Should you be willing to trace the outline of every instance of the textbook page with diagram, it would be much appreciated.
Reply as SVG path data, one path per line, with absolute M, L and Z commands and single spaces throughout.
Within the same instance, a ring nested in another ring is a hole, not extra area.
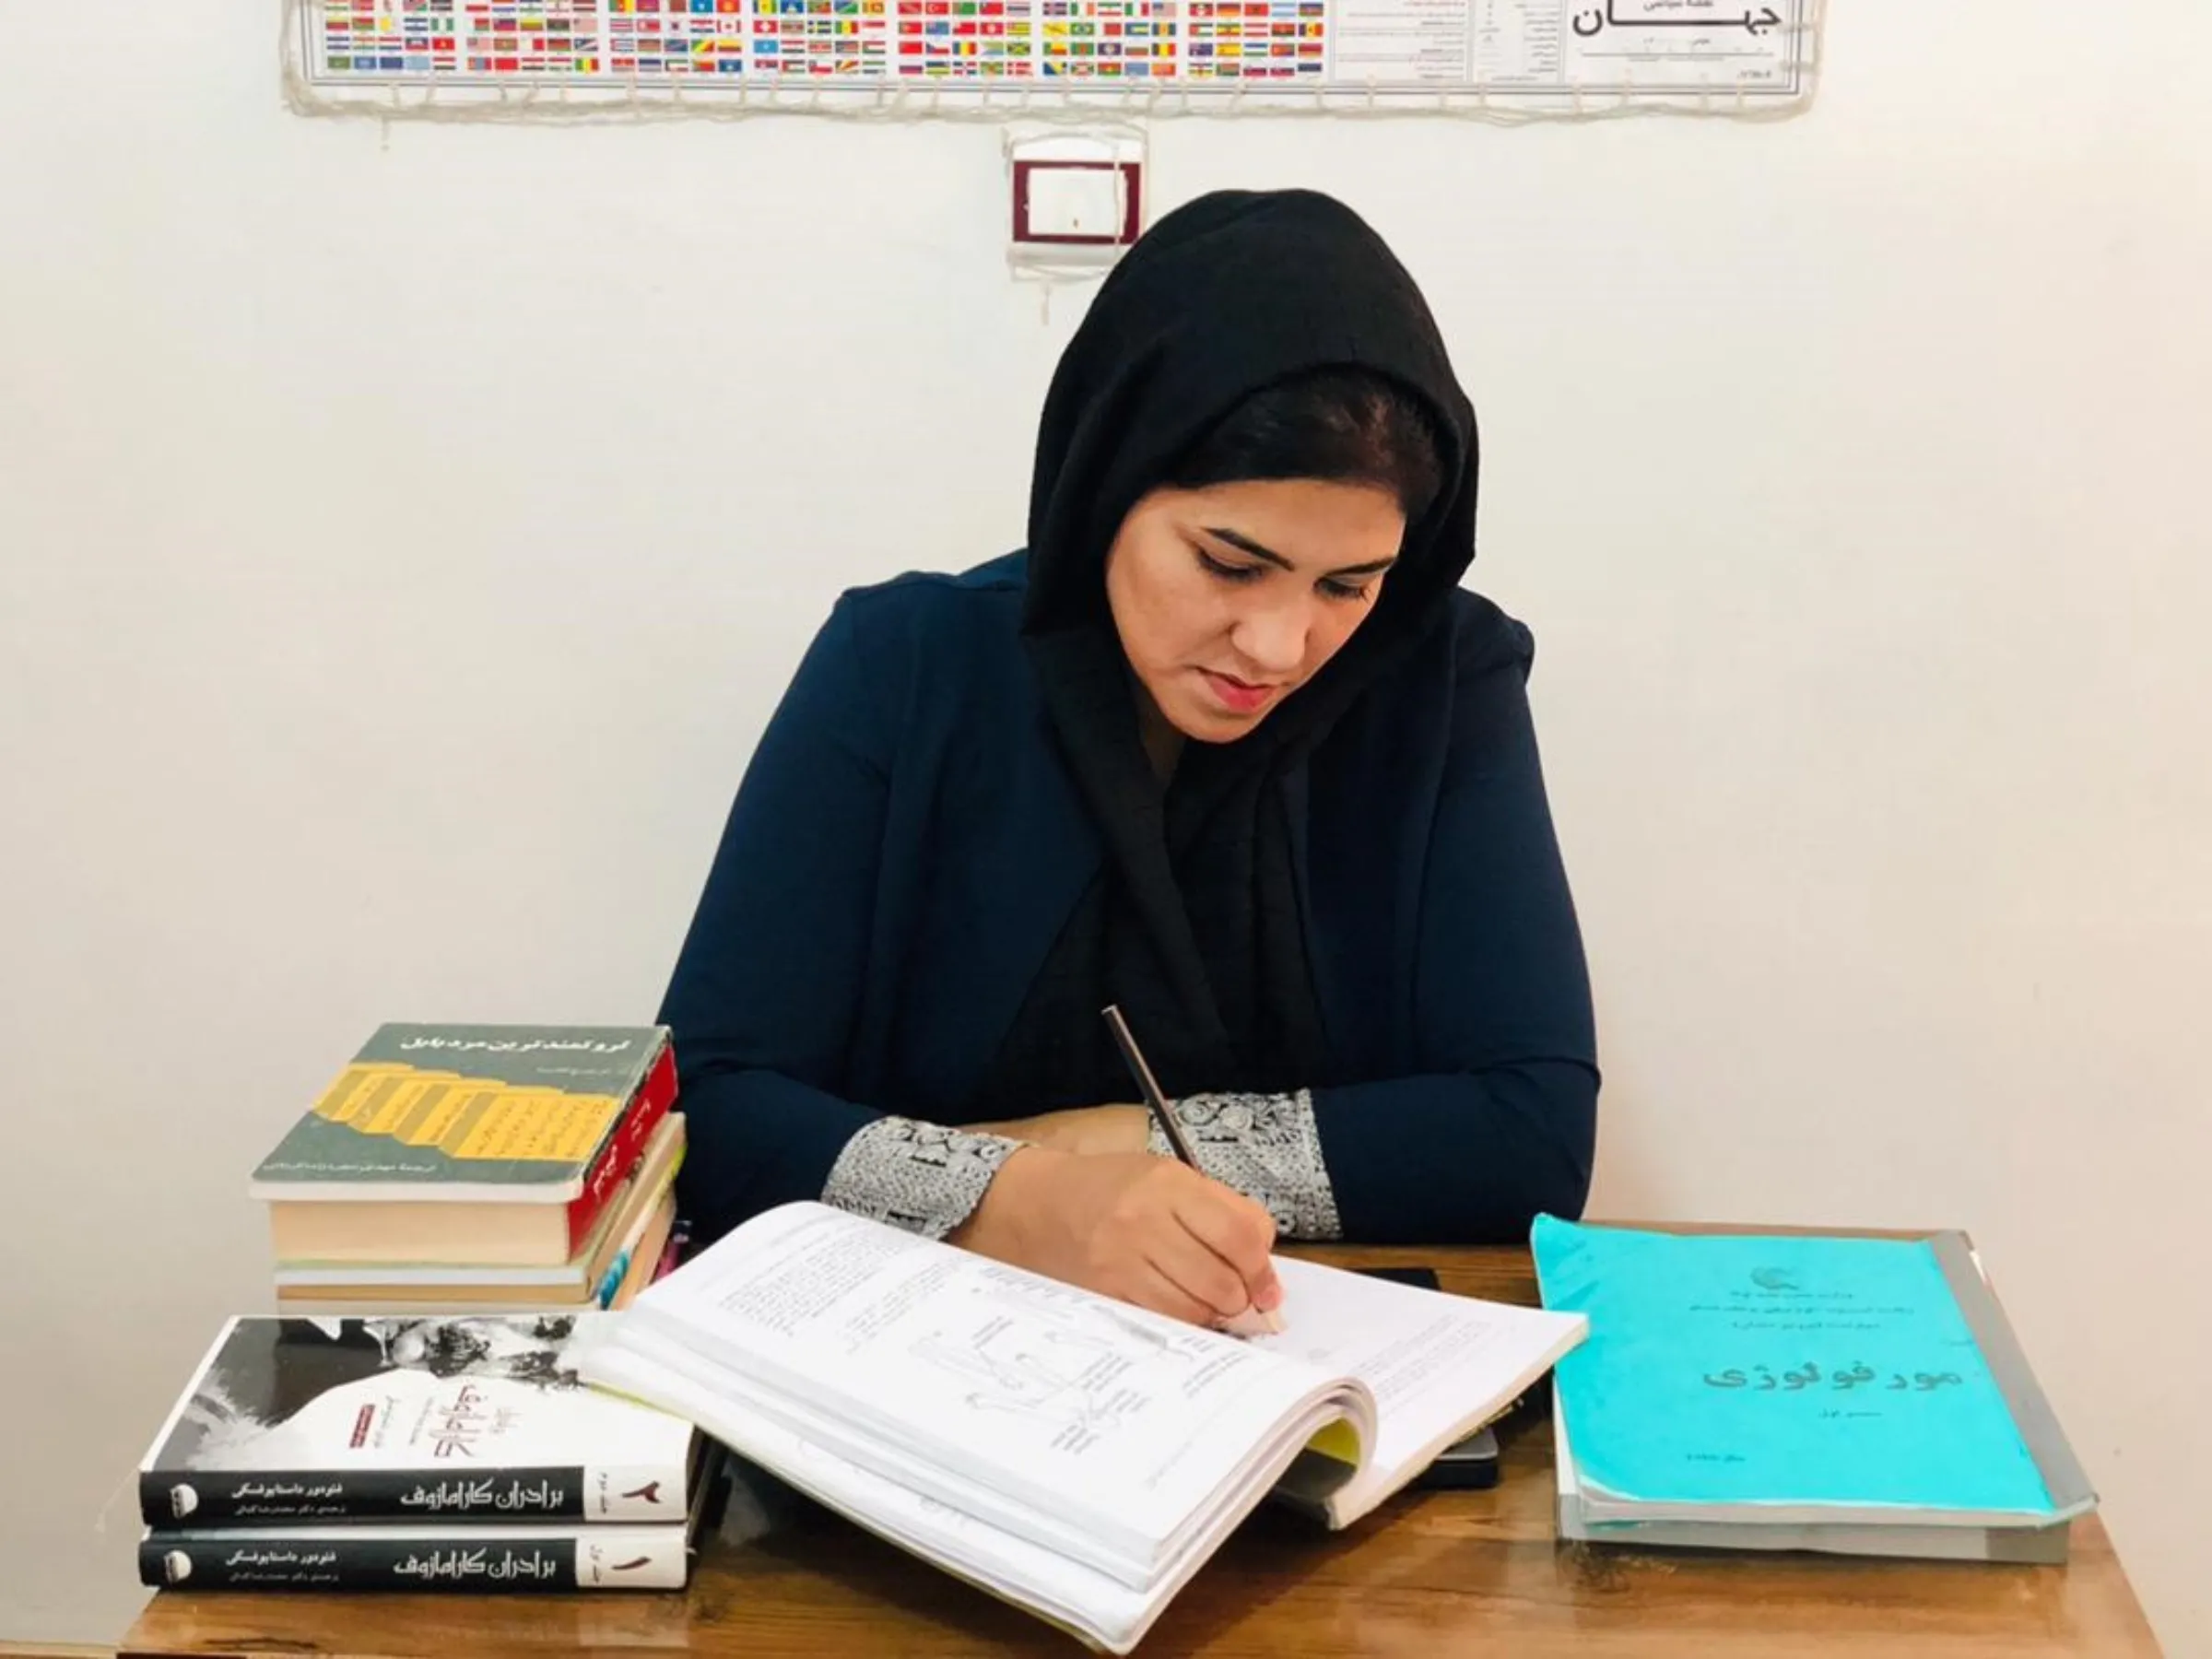
M 1126 1653 L 1243 1516 L 1272 1493 L 1335 1528 L 1351 1524 L 1419 1474 L 1441 1449 L 1498 1414 L 1587 1334 L 1583 1316 L 1487 1303 L 1285 1259 L 1282 1335 L 1247 1340 L 1199 1328 L 819 1204 L 800 1202 L 758 1216 L 648 1290 L 576 1360 L 585 1379 L 674 1413 L 882 1536 L 1111 1652 Z

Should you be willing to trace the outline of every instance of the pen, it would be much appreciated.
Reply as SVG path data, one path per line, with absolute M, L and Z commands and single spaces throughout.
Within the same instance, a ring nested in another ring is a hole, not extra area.
M 1108 1006 L 1103 1014 L 1153 1117 L 1159 1125 L 1179 1161 L 1194 1169 L 1199 1168 L 1195 1154 L 1169 1107 L 1149 1065 L 1141 1053 L 1118 1006 Z
M 1179 1161 L 1194 1171 L 1199 1169 L 1198 1159 L 1182 1127 L 1173 1115 L 1117 1004 L 1110 1006 L 1102 1012 L 1126 1063 L 1139 1087 L 1148 1109 Z M 1240 1335 L 1279 1334 L 1285 1328 L 1277 1313 L 1251 1309 L 1224 1322 L 1224 1329 Z

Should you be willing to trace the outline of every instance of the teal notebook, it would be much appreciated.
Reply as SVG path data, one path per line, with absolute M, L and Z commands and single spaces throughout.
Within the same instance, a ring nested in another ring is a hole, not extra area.
M 1690 1515 L 1740 1506 L 1781 1506 L 1814 1514 L 1992 1524 L 2045 1524 L 2094 1502 L 1959 1235 L 1924 1241 L 1806 1236 L 1679 1235 L 1572 1224 L 1541 1216 L 1531 1233 L 1544 1305 L 1589 1317 L 1589 1338 L 1558 1363 L 1554 1382 L 1583 1492 L 1601 1511 Z

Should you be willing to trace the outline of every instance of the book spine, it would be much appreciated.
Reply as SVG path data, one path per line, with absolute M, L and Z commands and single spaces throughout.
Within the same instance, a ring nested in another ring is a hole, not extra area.
M 142 1470 L 138 1478 L 142 1522 L 149 1527 L 187 1529 L 400 1523 L 416 1524 L 543 1524 L 566 1521 L 637 1525 L 681 1520 L 686 1508 L 687 1464 L 680 1460 L 662 1465 L 599 1465 L 502 1468 L 486 1474 L 405 1469 L 254 1471 Z
M 679 1213 L 673 1224 L 670 1234 L 653 1272 L 653 1282 L 674 1272 L 685 1260 L 690 1241 L 690 1226 L 688 1220 Z
M 571 1465 L 565 1467 L 502 1468 L 493 1475 L 461 1475 L 417 1470 L 277 1471 L 173 1469 L 140 1471 L 141 1520 L 151 1528 L 319 1524 L 359 1522 L 546 1522 L 629 1518 L 588 1513 L 586 1470 Z
M 154 1588 L 199 1591 L 252 1590 L 445 1592 L 559 1592 L 603 1589 L 679 1590 L 687 1581 L 689 1554 L 683 1526 L 666 1526 L 559 1535 L 491 1532 L 478 1538 L 392 1536 L 369 1528 L 351 1535 L 265 1534 L 229 1537 L 155 1532 L 140 1540 L 138 1560 L 141 1583 Z
M 664 1044 L 632 1102 L 585 1175 L 581 1194 L 569 1205 L 569 1249 L 571 1256 L 582 1247 L 608 1200 L 637 1160 L 649 1138 L 675 1100 L 677 1077 L 673 1044 Z

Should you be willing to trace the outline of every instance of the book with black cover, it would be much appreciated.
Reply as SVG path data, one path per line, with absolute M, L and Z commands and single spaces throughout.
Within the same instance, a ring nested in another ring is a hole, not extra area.
M 700 1532 L 716 1524 L 728 1486 L 728 1463 L 720 1448 L 701 1441 L 685 1513 L 676 1522 L 638 1524 L 506 1523 L 433 1526 L 376 1525 L 209 1529 L 151 1529 L 142 1536 L 138 1555 L 140 1581 L 150 1587 L 206 1590 L 559 1592 L 581 1590 L 669 1590 L 684 1588 Z
M 139 1580 L 149 1587 L 213 1590 L 556 1592 L 593 1589 L 680 1589 L 688 1579 L 689 1537 L 683 1525 L 582 1527 L 497 1525 L 418 1529 L 347 1527 L 148 1532 L 139 1545 Z
M 141 1517 L 153 1527 L 253 1528 L 365 1522 L 417 1524 L 681 1523 L 698 1436 L 683 1418 L 583 1385 L 571 1364 L 571 1347 L 611 1313 L 585 1312 L 321 1318 L 246 1315 L 228 1320 L 140 1465 Z

